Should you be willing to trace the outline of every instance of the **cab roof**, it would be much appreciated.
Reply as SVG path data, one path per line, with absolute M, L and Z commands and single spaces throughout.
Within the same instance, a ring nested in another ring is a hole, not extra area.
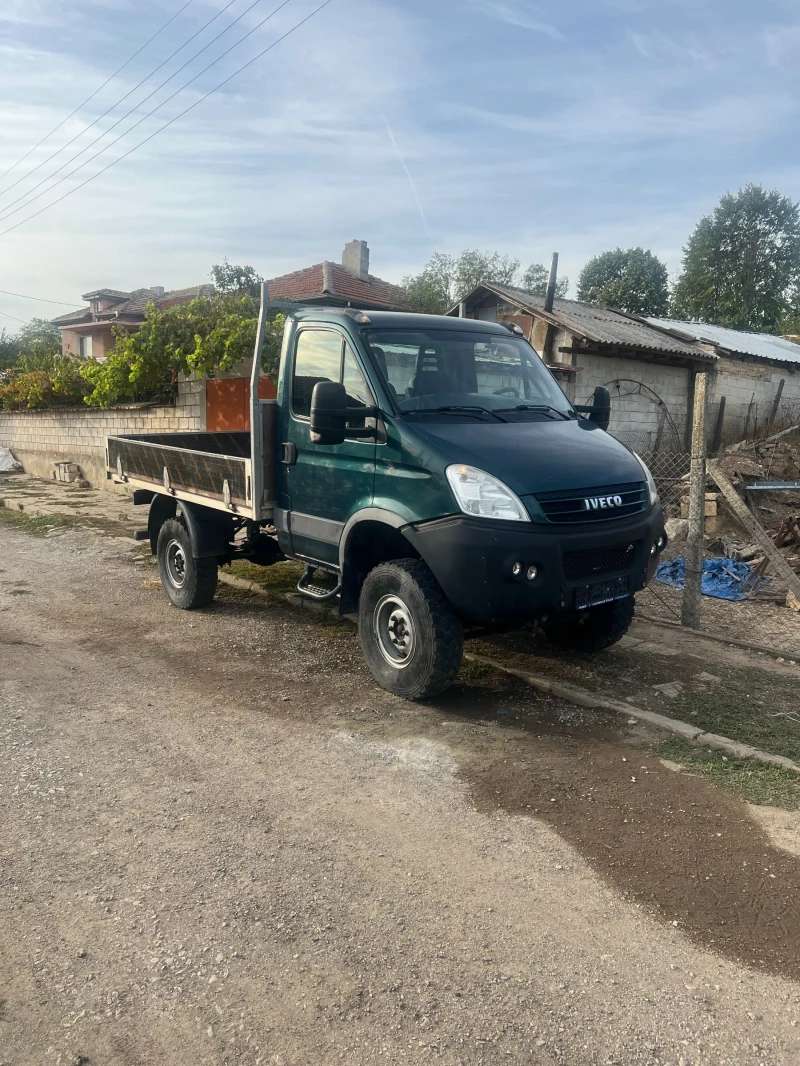
M 298 321 L 310 319 L 344 323 L 355 323 L 363 328 L 431 330 L 452 330 L 498 334 L 508 336 L 509 332 L 505 325 L 490 321 L 454 317 L 403 312 L 380 311 L 370 310 L 310 307 L 291 312 Z M 369 319 L 369 323 L 359 323 L 356 316 L 362 314 Z

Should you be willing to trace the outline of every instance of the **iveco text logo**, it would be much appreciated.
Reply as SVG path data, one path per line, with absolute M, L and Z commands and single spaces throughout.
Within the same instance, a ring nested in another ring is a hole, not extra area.
M 584 499 L 584 508 L 588 511 L 619 507 L 623 505 L 622 497 L 619 495 L 601 497 Z

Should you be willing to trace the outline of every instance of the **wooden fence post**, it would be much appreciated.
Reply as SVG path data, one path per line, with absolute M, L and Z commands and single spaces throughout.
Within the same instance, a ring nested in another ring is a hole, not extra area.
M 719 406 L 714 435 L 711 448 L 712 454 L 716 455 L 719 451 L 722 445 L 722 441 L 726 403 L 726 397 L 722 396 L 719 402 Z
M 704 548 L 703 536 L 704 528 L 706 478 L 706 452 L 705 419 L 707 399 L 707 375 L 703 373 L 696 376 L 695 380 L 689 498 L 689 527 L 685 555 L 685 571 L 681 621 L 683 626 L 700 629 L 702 572 Z

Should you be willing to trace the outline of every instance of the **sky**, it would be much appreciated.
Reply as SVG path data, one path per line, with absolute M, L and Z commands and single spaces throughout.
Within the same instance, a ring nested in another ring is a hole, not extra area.
M 606 249 L 640 245 L 657 253 L 675 276 L 688 234 L 724 193 L 755 181 L 800 201 L 800 6 L 789 0 L 567 0 L 546 6 L 523 0 L 332 0 L 314 15 L 321 0 L 288 0 L 266 21 L 280 0 L 175 0 L 2 0 L 0 7 L 0 175 L 58 126 L 57 131 L 0 180 L 0 290 L 64 302 L 58 306 L 0 294 L 0 329 L 81 306 L 80 295 L 95 288 L 183 287 L 205 282 L 212 265 L 226 256 L 271 277 L 327 259 L 338 260 L 347 240 L 368 240 L 372 273 L 392 282 L 421 269 L 432 253 L 478 248 L 518 257 L 524 266 L 560 253 L 560 271 L 574 282 L 586 260 Z M 272 44 L 270 50 L 215 92 L 215 87 Z M 160 133 L 158 128 L 193 105 L 193 109 Z M 100 87 L 140 48 L 121 73 Z

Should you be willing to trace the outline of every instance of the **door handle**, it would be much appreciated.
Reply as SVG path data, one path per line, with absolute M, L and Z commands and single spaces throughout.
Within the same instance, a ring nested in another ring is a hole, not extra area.
M 289 466 L 294 465 L 297 461 L 297 448 L 295 444 L 291 442 L 286 442 L 281 445 L 281 462 L 285 465 Z

